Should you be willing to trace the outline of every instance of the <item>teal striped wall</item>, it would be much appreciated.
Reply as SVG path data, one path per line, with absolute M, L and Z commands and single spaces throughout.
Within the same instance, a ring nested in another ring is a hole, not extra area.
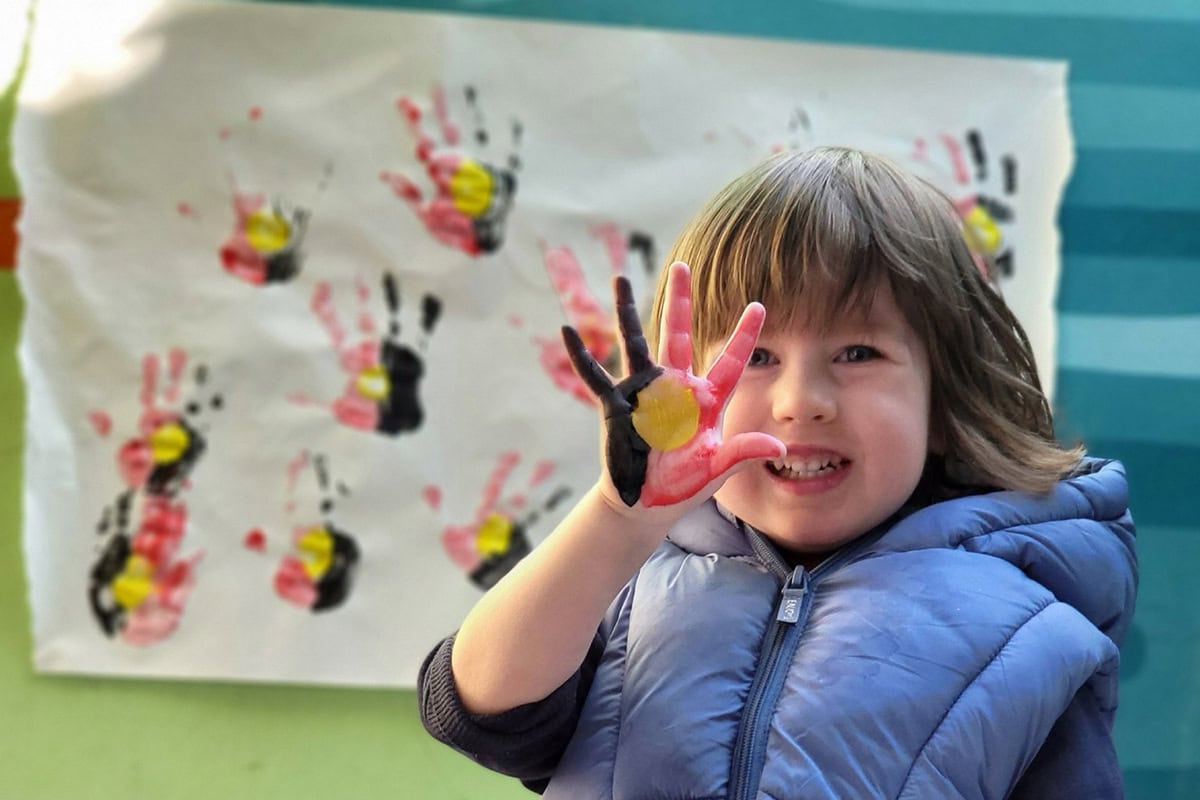
M 1065 262 L 1058 301 L 1061 316 L 1057 402 L 1062 436 L 1083 439 L 1094 454 L 1121 458 L 1130 470 L 1135 515 L 1139 523 L 1143 578 L 1135 629 L 1124 651 L 1122 707 L 1118 718 L 1118 744 L 1131 798 L 1200 798 L 1200 511 L 1200 314 L 1200 0 L 1014 0 L 985 4 L 969 0 L 764 0 L 747 5 L 729 0 L 453 0 L 407 3 L 362 0 L 361 6 L 425 9 L 830 42 L 1068 60 L 1072 123 L 1078 160 L 1060 212 Z

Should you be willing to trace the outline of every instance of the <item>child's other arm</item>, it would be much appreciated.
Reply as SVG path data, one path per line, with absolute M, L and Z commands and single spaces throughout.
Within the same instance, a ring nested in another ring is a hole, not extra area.
M 601 401 L 605 417 L 605 469 L 601 477 L 553 532 L 481 599 L 459 629 L 452 654 L 452 671 L 464 707 L 477 714 L 494 714 L 545 698 L 575 673 L 585 657 L 607 607 L 684 513 L 706 501 L 732 472 L 754 459 L 781 457 L 785 446 L 766 434 L 744 433 L 722 442 L 720 431 L 721 414 L 754 347 L 766 312 L 758 303 L 748 307 L 725 348 L 703 378 L 692 374 L 691 358 L 689 269 L 684 264 L 672 265 L 659 354 L 661 366 L 650 358 L 627 281 L 617 279 L 617 308 L 629 376 L 617 384 L 591 357 L 571 328 L 563 331 L 575 369 Z
M 666 534 L 672 520 L 659 514 L 643 522 L 611 508 L 598 485 L 590 489 L 555 530 L 485 595 L 466 618 L 455 639 L 452 655 L 452 669 L 460 698 L 467 709 L 475 714 L 494 714 L 545 698 L 574 674 L 582 662 L 609 605 Z

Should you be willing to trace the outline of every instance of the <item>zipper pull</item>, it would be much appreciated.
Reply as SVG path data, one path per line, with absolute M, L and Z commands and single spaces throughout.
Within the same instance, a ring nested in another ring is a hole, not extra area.
M 792 572 L 782 589 L 782 595 L 776 618 L 780 623 L 795 624 L 799 619 L 803 599 L 808 587 L 808 574 L 803 567 L 798 566 Z

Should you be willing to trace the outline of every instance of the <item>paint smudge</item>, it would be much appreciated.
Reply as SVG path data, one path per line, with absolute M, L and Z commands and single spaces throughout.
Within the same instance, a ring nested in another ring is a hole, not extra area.
M 440 510 L 443 497 L 443 493 L 441 487 L 432 484 L 425 486 L 422 490 L 422 496 L 428 506 L 435 511 Z

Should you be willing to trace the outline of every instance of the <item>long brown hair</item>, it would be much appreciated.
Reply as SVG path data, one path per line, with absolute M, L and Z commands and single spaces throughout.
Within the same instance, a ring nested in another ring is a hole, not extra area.
M 938 474 L 936 497 L 992 488 L 1045 492 L 1079 463 L 1082 447 L 1065 448 L 1055 440 L 1051 410 L 1041 387 L 1027 334 L 996 290 L 985 281 L 965 241 L 961 222 L 946 194 L 881 157 L 845 147 L 779 153 L 726 185 L 684 229 L 667 259 L 691 265 L 693 342 L 697 360 L 729 334 L 745 306 L 753 300 L 765 304 L 771 327 L 799 322 L 827 327 L 847 305 L 863 308 L 886 281 L 906 319 L 927 349 L 931 374 L 932 473 Z M 660 327 L 666 270 L 657 291 L 649 330 L 656 335 Z

